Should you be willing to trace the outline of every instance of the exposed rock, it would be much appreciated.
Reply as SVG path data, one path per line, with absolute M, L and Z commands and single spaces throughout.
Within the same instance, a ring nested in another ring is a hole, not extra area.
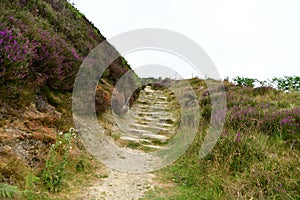
M 17 116 L 10 113 L 18 112 L 13 108 L 6 105 L 6 110 L 10 110 L 5 114 L 5 120 L 1 120 L 2 127 L 0 129 L 0 153 L 1 157 L 0 164 L 0 179 L 5 182 L 13 183 L 18 179 L 23 179 L 26 173 L 28 173 L 30 168 L 39 168 L 44 164 L 50 145 L 55 142 L 57 130 L 54 125 L 56 121 L 60 119 L 61 114 L 58 112 L 50 105 L 45 101 L 41 112 L 36 103 L 32 103 L 23 109 L 18 111 L 19 113 Z M 47 124 L 44 123 L 47 118 Z

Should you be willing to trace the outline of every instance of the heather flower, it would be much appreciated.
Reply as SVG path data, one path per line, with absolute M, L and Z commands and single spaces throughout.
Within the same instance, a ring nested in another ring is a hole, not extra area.
M 0 61 L 0 70 L 1 74 L 0 78 L 7 77 L 2 80 L 8 79 L 12 80 L 13 79 L 17 79 L 24 78 L 28 73 L 28 67 L 31 63 L 32 59 L 34 55 L 34 47 L 29 45 L 25 45 L 28 39 L 22 35 L 18 34 L 15 30 L 13 31 L 4 26 L 4 24 L 0 24 L 0 45 L 1 43 L 0 50 L 0 57 L 2 58 Z
M 240 137 L 241 135 L 239 131 L 236 136 L 236 140 L 234 141 L 239 142 L 240 142 Z
M 5 35 L 6 37 L 7 32 L 8 31 L 0 31 L 0 35 L 4 37 Z
M 283 119 L 280 121 L 280 125 L 291 125 L 291 124 L 293 121 L 293 117 L 291 116 L 287 116 L 287 117 Z

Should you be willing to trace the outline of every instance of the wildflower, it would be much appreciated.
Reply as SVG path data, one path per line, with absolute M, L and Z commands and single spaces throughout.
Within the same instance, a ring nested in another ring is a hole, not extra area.
M 0 31 L 0 35 L 5 36 L 6 36 L 7 32 L 5 31 Z
M 236 136 L 236 142 L 240 142 L 240 132 L 238 132 Z
M 61 136 L 63 135 L 63 132 L 61 131 L 57 134 Z
M 291 116 L 289 116 L 285 118 L 280 121 L 281 126 L 282 125 L 289 124 L 292 122 L 293 122 L 293 117 Z

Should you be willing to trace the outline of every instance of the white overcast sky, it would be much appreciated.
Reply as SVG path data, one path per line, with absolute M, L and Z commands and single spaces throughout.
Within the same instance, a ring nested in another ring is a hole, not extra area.
M 159 28 L 168 29 L 183 34 L 198 43 L 208 54 L 215 64 L 222 78 L 228 76 L 231 78 L 238 76 L 252 77 L 264 80 L 269 78 L 295 75 L 300 76 L 300 0 L 150 0 L 71 0 L 75 5 L 89 20 L 93 22 L 103 35 L 108 39 L 123 32 L 141 28 Z M 159 64 L 166 65 L 173 68 L 185 78 L 192 76 L 193 71 L 188 64 L 175 57 L 161 52 L 145 51 L 130 54 L 125 56 L 132 68 L 147 64 Z

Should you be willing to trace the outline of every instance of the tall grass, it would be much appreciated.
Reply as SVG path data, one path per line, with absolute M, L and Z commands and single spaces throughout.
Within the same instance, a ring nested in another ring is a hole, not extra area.
M 225 87 L 227 91 L 228 111 L 224 130 L 216 145 L 210 153 L 204 158 L 200 160 L 198 153 L 202 143 L 209 122 L 211 102 L 207 90 L 198 90 L 196 89 L 204 86 L 192 78 L 191 83 L 198 95 L 203 117 L 202 118 L 201 127 L 194 142 L 187 152 L 178 160 L 170 166 L 156 173 L 162 178 L 162 182 L 173 185 L 173 188 L 162 187 L 151 191 L 146 195 L 145 199 L 296 199 L 300 199 L 300 173 L 299 169 L 300 141 L 300 115 L 299 94 L 292 91 L 288 93 L 271 88 L 257 88 L 236 86 L 225 81 Z

